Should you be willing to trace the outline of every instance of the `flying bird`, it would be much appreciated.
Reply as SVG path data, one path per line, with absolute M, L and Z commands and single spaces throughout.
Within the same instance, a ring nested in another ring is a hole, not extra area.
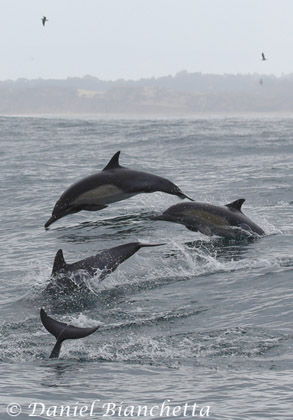
M 268 60 L 267 59 L 264 54 L 263 52 L 262 55 L 262 61 Z
M 43 26 L 45 26 L 45 24 L 48 20 L 45 15 L 44 17 L 43 15 L 42 22 Z

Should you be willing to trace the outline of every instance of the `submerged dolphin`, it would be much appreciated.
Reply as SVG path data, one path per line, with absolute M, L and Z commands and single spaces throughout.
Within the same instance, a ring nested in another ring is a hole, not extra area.
M 216 235 L 228 238 L 237 238 L 245 234 L 249 236 L 254 234 L 259 235 L 263 235 L 264 231 L 246 216 L 241 212 L 241 207 L 245 200 L 246 199 L 239 199 L 224 206 L 217 206 L 205 203 L 194 202 L 190 203 L 182 203 L 169 207 L 163 214 L 152 218 L 155 220 L 163 220 L 183 224 L 190 230 L 197 231 L 209 236 Z
M 191 199 L 180 190 L 175 184 L 164 178 L 149 173 L 133 170 L 120 166 L 119 161 L 120 150 L 112 158 L 103 170 L 95 174 L 89 176 L 73 184 L 64 192 L 56 203 L 50 218 L 45 225 L 46 229 L 55 221 L 69 214 L 77 213 L 82 210 L 93 211 L 97 211 L 106 208 L 108 204 L 126 199 L 140 193 L 150 193 L 159 191 L 178 196 L 178 197 Z
M 59 249 L 55 257 L 50 281 L 45 290 L 45 292 L 52 294 L 64 294 L 87 289 L 86 279 L 93 276 L 99 271 L 101 271 L 99 279 L 102 280 L 116 269 L 119 265 L 130 257 L 143 247 L 153 247 L 162 245 L 164 244 L 146 244 L 138 242 L 132 242 L 134 243 L 129 243 L 101 251 L 95 255 L 70 264 L 66 263 L 63 255 L 63 251 Z
M 58 358 L 61 348 L 63 341 L 67 339 L 77 339 L 85 337 L 95 332 L 99 327 L 99 326 L 94 327 L 90 328 L 81 328 L 72 326 L 55 320 L 47 315 L 43 308 L 42 310 L 41 308 L 40 313 L 41 320 L 44 326 L 47 330 L 49 332 L 56 337 L 57 341 L 51 353 L 50 358 Z

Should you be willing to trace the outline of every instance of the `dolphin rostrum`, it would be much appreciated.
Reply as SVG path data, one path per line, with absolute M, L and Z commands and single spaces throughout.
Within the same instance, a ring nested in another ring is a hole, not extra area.
M 183 199 L 184 198 L 192 199 L 183 193 L 175 184 L 164 178 L 149 173 L 133 170 L 120 166 L 119 161 L 120 150 L 111 159 L 104 169 L 99 172 L 84 178 L 70 186 L 61 196 L 56 203 L 50 218 L 45 225 L 46 229 L 55 221 L 69 214 L 77 213 L 82 210 L 93 211 L 97 211 L 106 208 L 109 204 L 129 198 L 140 193 L 150 193 L 159 191 L 178 196 Z
M 218 206 L 205 203 L 196 202 L 188 203 L 182 203 L 174 205 L 167 209 L 162 215 L 156 216 L 152 219 L 157 220 L 163 220 L 177 223 L 185 225 L 190 230 L 202 233 L 209 236 L 216 235 L 228 238 L 238 238 L 242 236 L 263 235 L 264 231 L 246 216 L 241 212 L 241 207 L 245 200 L 246 199 L 239 199 L 224 206 Z
M 63 255 L 63 251 L 59 249 L 55 257 L 52 272 L 49 283 L 44 291 L 53 294 L 67 294 L 76 291 L 81 291 L 87 289 L 87 279 L 94 276 L 99 272 L 99 280 L 103 280 L 106 276 L 115 271 L 118 266 L 138 251 L 141 247 L 153 247 L 162 245 L 164 244 L 148 244 L 137 242 L 133 242 L 122 245 L 101 251 L 95 255 L 75 262 L 70 264 L 66 263 Z
M 51 353 L 50 358 L 58 358 L 61 348 L 63 341 L 67 339 L 77 339 L 85 337 L 95 332 L 100 326 L 89 328 L 81 328 L 69 325 L 55 320 L 47 315 L 43 308 L 41 308 L 40 313 L 41 320 L 44 326 L 47 330 L 49 332 L 56 337 L 56 343 Z

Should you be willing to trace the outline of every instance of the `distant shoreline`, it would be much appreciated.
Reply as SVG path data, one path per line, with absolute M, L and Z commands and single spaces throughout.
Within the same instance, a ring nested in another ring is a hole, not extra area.
M 129 80 L 103 81 L 95 77 L 89 76 L 82 78 L 70 78 L 62 80 L 49 80 L 37 79 L 33 80 L 21 79 L 14 81 L 0 82 L 0 114 L 5 115 L 94 115 L 145 116 L 174 117 L 190 117 L 194 115 L 219 114 L 289 114 L 293 113 L 293 75 L 280 77 L 255 74 L 251 75 L 207 75 L 182 71 L 173 76 L 169 76 L 133 81 Z

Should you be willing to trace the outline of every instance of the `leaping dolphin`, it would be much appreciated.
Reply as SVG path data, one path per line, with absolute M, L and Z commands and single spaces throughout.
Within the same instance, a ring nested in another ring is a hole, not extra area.
M 115 271 L 118 266 L 138 251 L 141 247 L 153 247 L 162 245 L 164 244 L 148 244 L 137 242 L 133 242 L 122 245 L 101 251 L 95 255 L 75 262 L 70 264 L 66 263 L 63 255 L 63 251 L 59 249 L 55 257 L 52 272 L 49 283 L 45 289 L 45 293 L 49 293 L 54 295 L 58 294 L 67 294 L 76 291 L 81 291 L 87 288 L 86 280 L 88 277 L 92 277 L 100 270 L 99 280 L 103 280 L 106 276 Z
M 90 328 L 81 328 L 57 321 L 47 315 L 43 308 L 41 308 L 40 313 L 41 320 L 44 326 L 47 330 L 49 332 L 56 337 L 57 341 L 51 353 L 50 358 L 58 358 L 60 353 L 61 347 L 64 340 L 69 339 L 77 339 L 85 337 L 95 332 L 99 327 L 99 326 L 94 327 Z
M 82 210 L 93 211 L 97 211 L 106 208 L 108 204 L 126 199 L 140 193 L 150 193 L 158 191 L 164 192 L 169 194 L 176 195 L 181 198 L 187 198 L 192 201 L 192 199 L 182 192 L 175 184 L 164 178 L 149 173 L 133 170 L 120 166 L 119 161 L 120 150 L 111 159 L 102 171 L 84 178 L 70 186 L 61 196 L 56 203 L 50 218 L 45 225 L 46 229 L 55 221 L 69 214 L 77 213 Z
M 241 212 L 241 207 L 245 200 L 246 199 L 239 199 L 224 206 L 218 206 L 205 203 L 196 202 L 188 203 L 182 203 L 169 207 L 163 214 L 152 218 L 155 220 L 163 220 L 177 223 L 185 225 L 190 230 L 197 232 L 197 231 L 209 236 L 216 235 L 228 238 L 238 238 L 242 236 L 259 235 L 263 235 L 264 231 L 246 216 Z

